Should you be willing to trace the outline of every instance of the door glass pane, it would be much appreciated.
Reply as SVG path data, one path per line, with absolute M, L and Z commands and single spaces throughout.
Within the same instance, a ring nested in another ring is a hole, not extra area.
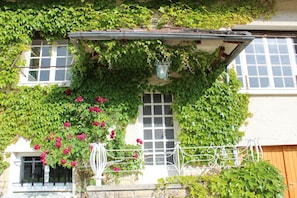
M 152 135 L 152 130 L 144 130 L 144 140 L 152 140 L 153 136 Z
M 161 103 L 161 94 L 154 94 L 153 97 L 153 102 L 156 103 Z
M 160 105 L 154 105 L 154 115 L 162 115 L 162 106 Z
M 157 127 L 162 127 L 163 125 L 162 118 L 160 117 L 156 117 L 158 118 L 154 118 L 154 126 Z
M 164 135 L 163 137 L 163 130 L 161 129 L 156 129 L 155 132 L 155 139 L 159 139 L 157 140 L 162 139 L 163 139 Z
M 152 114 L 151 110 L 151 106 L 145 106 L 147 105 L 143 106 L 143 115 L 151 115 Z

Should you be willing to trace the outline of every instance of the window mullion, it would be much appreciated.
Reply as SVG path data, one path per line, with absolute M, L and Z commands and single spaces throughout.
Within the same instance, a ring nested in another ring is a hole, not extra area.
M 288 48 L 289 56 L 290 60 L 290 64 L 292 71 L 292 77 L 294 81 L 294 86 L 296 89 L 297 85 L 296 82 L 297 78 L 296 80 L 297 72 L 297 64 L 296 66 L 297 61 L 295 55 L 296 57 L 297 52 L 295 52 L 294 43 L 293 39 L 291 38 L 287 38 L 286 40 Z
M 264 48 L 264 52 L 266 63 L 267 70 L 268 74 L 269 84 L 269 88 L 275 88 L 274 83 L 273 75 L 272 71 L 272 67 L 270 59 L 270 55 L 269 51 L 267 38 L 262 38 L 263 40 Z
M 50 82 L 54 82 L 55 80 L 56 63 L 57 51 L 57 43 L 55 42 L 54 41 L 51 47 L 51 54 L 50 69 L 50 76 L 49 80 Z

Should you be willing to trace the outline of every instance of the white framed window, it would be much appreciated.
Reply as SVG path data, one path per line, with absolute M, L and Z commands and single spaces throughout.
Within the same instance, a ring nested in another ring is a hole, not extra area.
M 70 66 L 73 60 L 73 55 L 69 52 L 68 45 L 68 40 L 60 40 L 49 43 L 44 40 L 33 40 L 29 51 L 25 53 L 25 55 L 27 62 L 26 67 L 23 69 L 21 79 L 21 84 L 37 84 L 60 83 L 65 83 L 70 82 L 71 75 L 70 70 Z
M 21 158 L 21 162 L 20 179 L 19 184 L 21 184 L 21 186 L 28 184 L 32 186 L 33 186 L 39 183 L 42 183 L 43 185 L 48 184 L 56 185 L 56 183 L 62 183 L 66 185 L 66 183 L 72 183 L 72 170 L 65 167 L 59 166 L 57 166 L 54 168 L 48 166 L 44 166 L 40 160 L 40 156 L 22 156 Z
M 175 144 L 175 138 L 174 121 L 172 109 L 171 110 L 172 97 L 171 95 L 155 94 L 150 93 L 143 96 L 142 118 L 143 128 L 143 144 L 145 164 L 147 166 L 154 165 L 166 165 L 174 163 L 171 154 L 174 148 Z
M 235 60 L 235 65 L 238 78 L 242 83 L 242 89 L 245 90 L 283 90 L 296 89 L 296 77 L 297 73 L 296 62 L 296 39 L 288 38 L 255 38 L 253 42 L 245 48 L 245 49 Z

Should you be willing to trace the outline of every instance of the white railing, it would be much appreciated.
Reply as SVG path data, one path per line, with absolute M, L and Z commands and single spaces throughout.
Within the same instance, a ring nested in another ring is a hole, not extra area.
M 103 144 L 93 145 L 93 151 L 90 157 L 90 163 L 96 179 L 96 185 L 101 185 L 101 180 L 103 177 L 113 177 L 127 175 L 140 174 L 143 172 L 146 165 L 160 166 L 159 165 L 167 166 L 167 169 L 173 171 L 178 175 L 188 175 L 209 173 L 216 172 L 223 168 L 229 168 L 244 165 L 244 161 L 259 161 L 262 157 L 262 148 L 256 140 L 250 140 L 246 146 L 214 146 L 192 147 L 182 147 L 177 142 L 174 148 L 164 149 L 156 149 L 153 151 L 152 149 L 138 150 L 133 149 L 115 150 L 105 149 Z

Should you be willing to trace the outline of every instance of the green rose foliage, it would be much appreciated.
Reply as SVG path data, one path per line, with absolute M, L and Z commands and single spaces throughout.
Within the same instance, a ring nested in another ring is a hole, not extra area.
M 130 165 L 134 163 L 140 165 L 135 168 L 139 168 L 141 163 L 140 154 L 137 150 L 139 150 L 141 144 L 135 145 L 126 145 L 123 143 L 124 135 L 117 125 L 113 113 L 106 110 L 105 112 L 105 103 L 109 101 L 105 98 L 98 96 L 96 96 L 92 102 L 85 100 L 81 95 L 73 101 L 66 104 L 65 110 L 63 113 L 64 123 L 61 123 L 61 126 L 59 130 L 50 132 L 40 139 L 40 144 L 35 144 L 34 149 L 43 151 L 40 156 L 42 164 L 53 166 L 59 165 L 69 168 L 77 166 L 89 167 L 89 160 L 92 149 L 91 143 L 104 143 L 106 149 L 114 150 L 109 153 L 109 161 L 120 159 L 125 162 L 110 167 L 108 167 L 118 173 L 122 169 L 131 169 Z M 115 150 L 121 148 L 131 148 L 130 152 L 120 153 Z M 67 89 L 65 93 L 70 96 L 71 90 Z M 135 142 L 139 143 L 139 139 L 135 138 Z

